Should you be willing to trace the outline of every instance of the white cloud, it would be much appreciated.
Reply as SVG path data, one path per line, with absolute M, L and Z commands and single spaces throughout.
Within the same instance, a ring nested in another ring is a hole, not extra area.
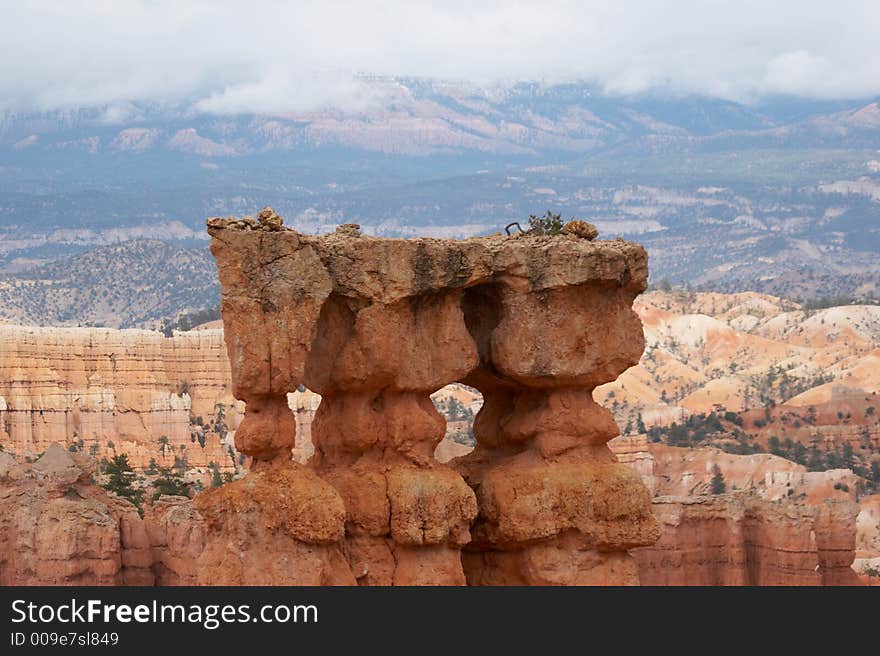
M 607 0 L 507 2 L 446 0 L 430 3 L 417 0 L 319 2 L 171 0 L 89 0 L 73 3 L 36 1 L 4 3 L 0 23 L 0 106 L 50 108 L 77 105 L 110 104 L 124 109 L 130 101 L 185 102 L 197 109 L 217 112 L 307 110 L 322 106 L 365 107 L 375 100 L 354 75 L 358 73 L 434 77 L 502 84 L 521 79 L 593 80 L 614 94 L 659 88 L 678 92 L 697 92 L 745 100 L 767 93 L 795 93 L 815 97 L 859 97 L 880 94 L 880 50 L 875 45 L 880 28 L 880 4 L 875 0 L 839 0 L 832 5 L 816 0 L 665 0 Z
M 833 67 L 830 61 L 822 56 L 816 56 L 804 50 L 797 50 L 779 55 L 768 62 L 766 69 L 766 74 L 762 82 L 764 88 L 785 93 L 798 94 L 808 93 L 811 89 L 823 87 L 828 88 L 833 88 L 835 84 L 835 79 Z

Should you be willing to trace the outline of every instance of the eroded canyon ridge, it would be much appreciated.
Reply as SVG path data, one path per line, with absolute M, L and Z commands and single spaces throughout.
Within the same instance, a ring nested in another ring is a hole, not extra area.
M 207 521 L 207 544 L 198 569 L 216 573 L 221 583 L 262 584 L 619 584 L 639 582 L 630 548 L 654 543 L 659 534 L 648 491 L 635 471 L 618 463 L 605 443 L 619 433 L 611 413 L 594 402 L 590 392 L 638 362 L 645 342 L 632 302 L 647 286 L 647 254 L 641 246 L 623 241 L 594 241 L 590 230 L 543 236 L 521 234 L 454 241 L 431 239 L 392 240 L 361 236 L 355 226 L 342 226 L 329 236 L 306 236 L 286 228 L 268 207 L 255 220 L 211 219 L 208 224 L 222 288 L 222 310 L 235 394 L 248 408 L 235 436 L 236 449 L 254 458 L 250 473 L 242 479 L 197 496 L 196 506 Z M 456 380 L 480 389 L 486 399 L 475 423 L 476 450 L 445 465 L 432 456 L 446 425 L 430 400 L 430 393 Z M 303 385 L 323 396 L 311 430 L 316 453 L 305 465 L 290 461 L 295 429 L 285 395 Z

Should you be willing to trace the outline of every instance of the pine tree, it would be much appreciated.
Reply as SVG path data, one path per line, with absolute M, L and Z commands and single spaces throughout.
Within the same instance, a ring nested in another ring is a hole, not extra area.
M 719 466 L 716 463 L 712 468 L 713 475 L 710 483 L 712 495 L 723 494 L 726 490 L 726 482 Z
M 808 471 L 824 471 L 826 468 L 826 459 L 822 452 L 820 452 L 817 446 L 813 445 L 810 449 L 807 464 Z
M 212 487 L 219 487 L 223 485 L 223 479 L 222 479 L 219 467 L 216 462 L 211 462 L 210 466 L 212 470 Z
M 105 472 L 109 477 L 107 483 L 103 485 L 104 488 L 128 500 L 138 508 L 139 513 L 143 516 L 142 503 L 145 492 L 141 489 L 135 488 L 133 484 L 136 475 L 129 462 L 126 454 L 117 454 L 106 465 Z
M 154 501 L 163 496 L 180 496 L 189 497 L 189 486 L 180 475 L 167 468 L 159 468 L 160 476 L 154 482 L 154 486 L 156 490 L 153 496 Z

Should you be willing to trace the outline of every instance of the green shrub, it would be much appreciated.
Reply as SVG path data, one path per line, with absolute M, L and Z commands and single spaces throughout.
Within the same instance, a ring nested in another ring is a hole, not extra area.
M 545 216 L 539 217 L 530 214 L 529 221 L 529 231 L 531 234 L 544 235 L 559 235 L 563 234 L 564 225 L 560 214 L 553 214 L 549 209 Z

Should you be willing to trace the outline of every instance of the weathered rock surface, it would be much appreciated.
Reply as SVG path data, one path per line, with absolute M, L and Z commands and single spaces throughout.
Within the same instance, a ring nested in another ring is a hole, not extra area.
M 151 569 L 152 559 L 148 535 L 136 507 L 90 483 L 90 463 L 54 443 L 34 464 L 19 463 L 8 454 L 0 452 L 0 585 L 153 585 L 154 579 Z
M 781 457 L 766 453 L 746 455 L 731 454 L 712 447 L 692 448 L 674 447 L 649 441 L 644 434 L 615 438 L 608 444 L 621 463 L 628 465 L 638 472 L 652 496 L 698 496 L 710 493 L 711 480 L 716 467 L 721 473 L 728 490 L 751 490 L 763 498 L 771 501 L 787 499 L 808 505 L 819 505 L 827 499 L 855 501 L 859 478 L 849 469 L 837 469 L 822 471 L 808 471 L 806 467 Z
M 868 467 L 880 449 L 880 309 L 875 305 L 847 305 L 812 310 L 786 299 L 750 292 L 731 294 L 656 290 L 641 295 L 633 304 L 644 326 L 646 347 L 639 366 L 629 369 L 615 381 L 596 389 L 596 401 L 611 407 L 620 426 L 632 434 L 640 422 L 647 428 L 679 423 L 698 414 L 738 412 L 738 426 L 728 423 L 728 430 L 738 427 L 755 437 L 755 442 L 769 452 L 770 438 L 829 449 L 851 447 Z
M 854 502 L 829 500 L 818 506 L 809 506 L 786 501 L 770 502 L 751 492 L 736 492 L 717 496 L 677 497 L 656 497 L 653 503 L 654 513 L 661 523 L 661 536 L 655 545 L 633 550 L 642 585 L 856 585 L 860 582 L 852 568 L 855 542 L 855 518 L 859 509 Z
M 207 468 L 212 461 L 224 471 L 233 471 L 235 463 L 226 442 L 227 432 L 236 430 L 241 408 L 232 397 L 229 366 L 221 329 L 178 333 L 169 339 L 154 331 L 93 328 L 46 328 L 0 325 L 0 444 L 20 457 L 34 457 L 55 442 L 78 450 L 98 460 L 123 452 L 135 468 L 146 468 L 153 458 L 160 467 L 172 467 L 176 458 L 185 459 L 190 467 Z M 164 436 L 167 440 L 164 445 L 158 441 Z
M 864 581 L 872 585 L 880 585 L 880 494 L 874 494 L 863 497 L 859 500 L 860 510 L 856 522 L 856 559 L 852 567 L 857 573 L 861 574 Z
M 461 241 L 374 239 L 347 228 L 327 236 L 313 237 L 246 219 L 208 221 L 222 288 L 222 309 L 235 397 L 246 402 L 248 409 L 235 436 L 237 450 L 254 457 L 253 471 L 247 478 L 200 496 L 196 504 L 209 523 L 207 551 L 218 564 L 233 555 L 236 582 L 254 582 L 272 563 L 260 563 L 260 555 L 279 539 L 296 553 L 308 551 L 314 559 L 285 574 L 289 582 L 358 582 L 362 584 L 403 584 L 636 582 L 635 568 L 626 551 L 658 537 L 648 494 L 636 473 L 617 464 L 605 443 L 618 432 L 611 415 L 591 400 L 591 390 L 637 362 L 645 342 L 631 302 L 647 283 L 647 257 L 642 247 L 622 241 L 598 242 L 572 234 L 553 237 L 496 237 Z M 457 380 L 481 389 L 486 401 L 476 420 L 477 450 L 448 468 L 432 455 L 446 428 L 430 399 L 430 393 Z M 294 423 L 285 417 L 286 395 L 303 384 L 323 397 L 310 429 L 316 452 L 306 468 L 289 464 L 287 456 L 294 445 Z M 339 568 L 338 552 L 346 555 L 348 576 Z M 288 489 L 296 490 L 297 504 L 288 504 Z M 276 485 L 262 484 L 259 477 L 277 477 Z M 463 570 L 460 549 L 468 550 Z
M 165 586 L 197 585 L 199 581 L 197 565 L 199 556 L 204 552 L 206 537 L 206 528 L 204 520 L 194 507 L 192 500 L 184 497 L 173 497 L 163 496 L 146 508 L 144 523 L 151 549 L 152 568 L 156 585 Z
M 857 525 L 856 477 L 850 470 L 808 471 L 803 466 L 770 454 L 735 455 L 713 448 L 678 448 L 648 441 L 644 435 L 617 438 L 609 444 L 621 462 L 638 472 L 653 496 L 653 514 L 660 520 L 661 536 L 656 545 L 635 550 L 642 585 L 857 585 L 854 563 Z M 717 471 L 722 475 L 727 494 L 711 495 L 711 481 Z M 861 534 L 866 541 L 870 529 L 865 525 Z
M 336 491 L 306 467 L 289 460 L 289 456 L 262 466 L 242 479 L 202 493 L 195 498 L 193 506 L 204 519 L 205 547 L 197 560 L 197 584 L 202 585 L 337 585 L 356 584 L 341 547 L 345 509 Z

